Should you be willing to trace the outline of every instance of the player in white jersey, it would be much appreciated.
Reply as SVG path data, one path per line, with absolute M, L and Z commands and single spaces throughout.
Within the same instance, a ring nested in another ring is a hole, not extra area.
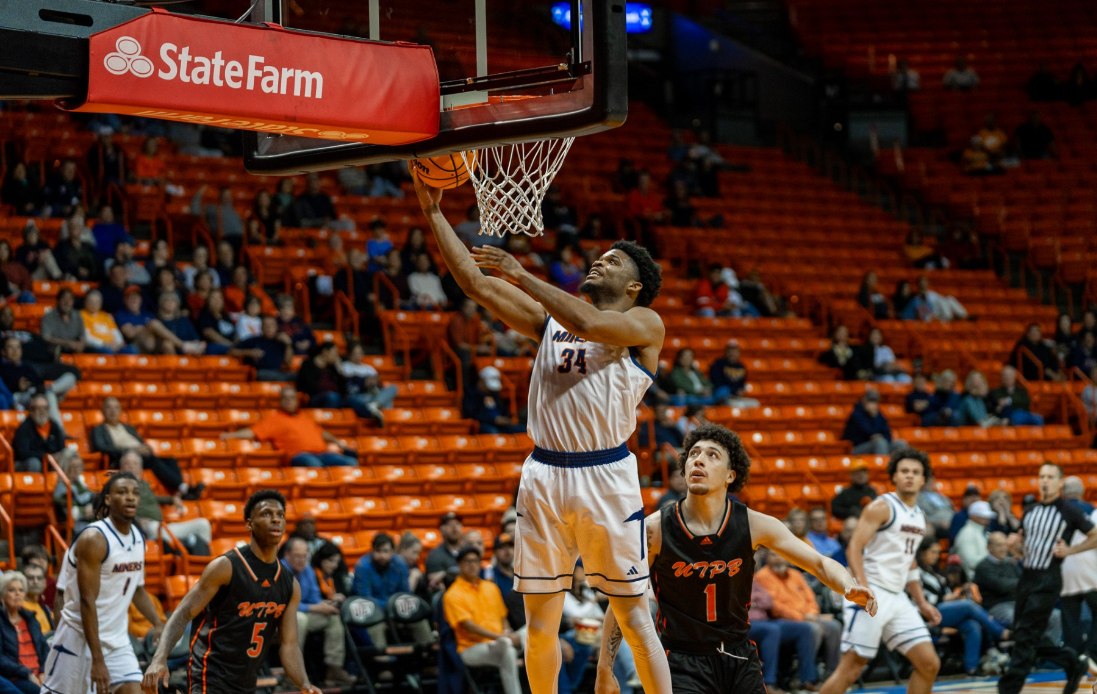
M 915 557 L 919 546 L 925 536 L 926 524 L 924 513 L 916 506 L 918 494 L 931 473 L 928 454 L 906 447 L 891 454 L 887 470 L 896 489 L 872 501 L 862 513 L 846 550 L 850 571 L 861 585 L 868 585 L 876 594 L 878 610 L 874 619 L 866 619 L 862 608 L 846 600 L 843 612 L 842 657 L 838 666 L 821 688 L 820 694 L 842 694 L 855 683 L 867 663 L 876 656 L 881 640 L 889 650 L 898 651 L 907 657 L 915 668 L 907 687 L 908 694 L 930 694 L 940 663 L 926 625 L 936 625 L 942 620 L 939 611 L 925 600 Z M 913 600 L 904 593 L 906 588 Z
M 58 592 L 63 591 L 63 606 L 44 667 L 43 694 L 76 694 L 117 692 L 121 694 L 139 694 L 142 674 L 128 635 L 128 612 L 131 601 L 152 624 L 157 636 L 164 627 L 144 587 L 145 540 L 134 523 L 140 494 L 137 478 L 128 473 L 116 473 L 104 485 L 97 508 L 97 520 L 84 530 L 65 554 L 58 582 Z
M 633 651 L 637 671 L 647 694 L 671 694 L 669 669 L 644 596 L 648 573 L 643 507 L 635 458 L 625 446 L 635 427 L 635 411 L 657 368 L 665 333 L 661 318 L 649 307 L 659 292 L 661 270 L 644 248 L 623 240 L 597 260 L 579 290 L 591 299 L 590 304 L 530 274 L 509 253 L 492 246 L 475 247 L 471 255 L 438 208 L 443 191 L 423 185 L 413 172 L 418 198 L 449 269 L 464 292 L 521 334 L 541 342 L 531 375 L 528 427 L 536 448 L 523 466 L 517 504 L 515 590 L 524 594 L 528 639 L 527 670 L 533 694 L 554 693 L 561 661 L 558 636 L 564 601 L 577 559 L 582 558 L 589 585 L 608 595 L 624 636 Z M 498 270 L 507 280 L 483 275 L 480 268 Z

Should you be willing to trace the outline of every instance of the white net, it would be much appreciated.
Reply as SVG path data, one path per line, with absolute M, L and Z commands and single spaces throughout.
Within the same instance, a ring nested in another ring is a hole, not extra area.
M 575 138 L 566 137 L 509 145 L 496 145 L 472 152 L 461 152 L 477 197 L 481 227 L 480 233 L 503 237 L 508 233 L 525 233 L 531 236 L 539 236 L 544 232 L 541 204 L 550 184 L 561 167 Z

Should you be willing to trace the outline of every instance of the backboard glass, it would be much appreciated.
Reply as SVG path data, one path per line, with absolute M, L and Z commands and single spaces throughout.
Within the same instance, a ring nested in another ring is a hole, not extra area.
M 574 14 L 583 19 L 567 28 L 554 23 L 551 3 L 530 3 L 513 0 L 259 0 L 246 21 L 279 23 L 289 28 L 381 41 L 427 43 L 433 47 L 442 85 L 440 99 L 441 120 L 438 137 L 410 145 L 391 147 L 249 132 L 245 133 L 245 164 L 254 173 L 287 174 L 379 162 L 439 155 L 499 142 L 521 142 L 558 136 L 589 134 L 623 124 L 627 111 L 625 4 L 622 0 L 570 0 Z

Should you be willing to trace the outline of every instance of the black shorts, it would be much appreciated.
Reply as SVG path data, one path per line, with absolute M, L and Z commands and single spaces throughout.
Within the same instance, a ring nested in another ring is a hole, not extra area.
M 737 694 L 766 694 L 761 663 L 756 647 L 752 642 L 747 641 L 739 646 L 720 652 L 701 654 L 668 651 L 668 661 L 670 669 L 673 694 L 723 694 L 730 692 Z

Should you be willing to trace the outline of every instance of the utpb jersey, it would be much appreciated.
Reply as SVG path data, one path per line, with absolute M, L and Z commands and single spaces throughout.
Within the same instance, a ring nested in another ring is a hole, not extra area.
M 722 647 L 726 650 L 746 641 L 750 627 L 748 614 L 754 570 L 754 562 L 747 507 L 729 498 L 721 528 L 714 535 L 696 535 L 687 526 L 681 514 L 681 500 L 661 512 L 662 541 L 659 554 L 651 567 L 651 579 L 658 603 L 656 624 L 666 650 L 690 653 L 713 653 Z
M 128 612 L 136 587 L 144 585 L 145 540 L 134 523 L 124 536 L 107 517 L 92 523 L 83 532 L 99 532 L 106 538 L 108 550 L 100 568 L 100 586 L 96 604 L 99 638 L 104 650 L 129 647 Z M 66 625 L 83 638 L 84 634 L 80 611 L 80 594 L 77 575 L 76 541 L 64 555 L 63 564 L 58 581 L 58 589 L 64 591 L 64 602 L 59 623 Z
M 629 348 L 587 341 L 577 337 L 566 330 L 550 316 L 546 321 L 541 344 L 534 361 L 529 390 L 528 431 L 535 445 L 545 449 L 564 452 L 588 452 L 615 448 L 627 441 L 635 428 L 637 407 L 652 381 L 652 375 L 642 366 Z
M 294 578 L 278 561 L 268 564 L 257 557 L 249 546 L 236 547 L 225 554 L 232 566 L 231 582 L 219 590 L 193 622 L 190 671 L 190 694 L 251 694 L 255 692 L 257 679 L 271 645 L 279 642 L 281 619 L 292 598 Z
M 919 546 L 925 536 L 926 521 L 923 511 L 918 507 L 907 507 L 893 491 L 879 497 L 887 503 L 890 513 L 888 521 L 881 525 L 864 549 L 863 558 L 865 575 L 872 588 L 880 588 L 895 593 L 903 593 Z

